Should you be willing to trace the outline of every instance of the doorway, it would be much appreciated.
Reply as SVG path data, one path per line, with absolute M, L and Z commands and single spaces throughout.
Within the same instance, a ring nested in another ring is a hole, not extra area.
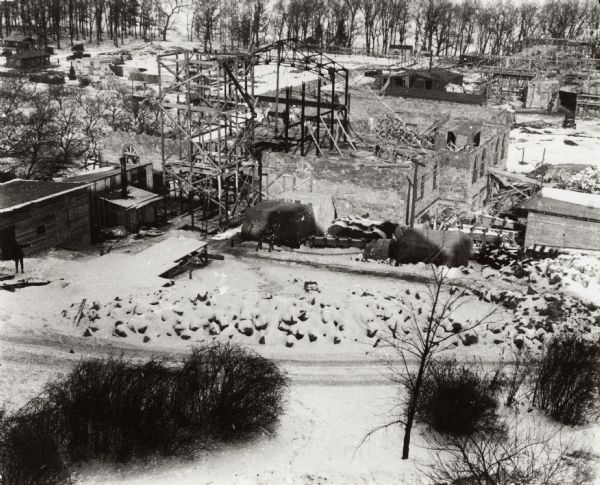
M 15 240 L 15 226 L 9 226 L 0 230 L 0 249 L 1 253 L 0 256 L 1 260 L 7 260 L 12 259 L 12 250 Z

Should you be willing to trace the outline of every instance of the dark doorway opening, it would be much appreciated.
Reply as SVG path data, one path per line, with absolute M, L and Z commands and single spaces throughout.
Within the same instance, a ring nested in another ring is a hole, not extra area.
M 570 115 L 574 118 L 577 102 L 577 93 L 565 91 L 559 91 L 559 104 L 565 111 L 568 117 Z
M 0 242 L 1 260 L 7 260 L 12 259 L 12 249 L 14 245 L 15 239 L 15 229 L 13 225 L 8 227 L 0 230 Z

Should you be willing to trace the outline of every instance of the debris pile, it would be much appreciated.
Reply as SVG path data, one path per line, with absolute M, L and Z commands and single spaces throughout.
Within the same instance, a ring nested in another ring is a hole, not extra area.
M 107 303 L 95 302 L 83 309 L 76 325 L 85 337 L 125 338 L 143 343 L 186 341 L 202 343 L 217 339 L 248 343 L 275 345 L 290 347 L 311 344 L 339 345 L 346 341 L 378 346 L 384 335 L 405 335 L 418 330 L 410 315 L 428 315 L 428 306 L 424 292 L 407 290 L 398 296 L 356 288 L 349 290 L 343 299 L 337 300 L 323 296 L 316 281 L 301 282 L 302 296 L 289 296 L 234 294 L 220 294 L 218 290 L 202 290 L 194 296 L 184 298 L 169 289 L 164 289 L 139 297 L 115 298 Z M 74 304 L 62 312 L 62 318 L 72 326 L 81 305 Z M 453 324 L 468 325 L 473 315 L 459 312 L 448 326 L 448 331 L 453 332 Z
M 600 194 L 600 170 L 595 167 L 589 167 L 584 170 L 579 172 L 571 177 L 567 184 L 566 189 L 595 194 Z

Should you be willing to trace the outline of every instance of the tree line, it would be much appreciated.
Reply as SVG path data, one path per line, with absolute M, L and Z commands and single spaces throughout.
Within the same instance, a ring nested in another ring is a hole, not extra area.
M 23 178 L 48 180 L 75 166 L 83 159 L 99 159 L 104 139 L 112 132 L 136 132 L 156 136 L 160 134 L 160 117 L 158 103 L 155 97 L 147 97 L 141 102 L 125 85 L 90 93 L 75 87 L 55 86 L 41 90 L 21 78 L 0 79 L 0 160 L 4 161 L 0 169 L 0 180 L 13 178 L 17 176 Z
M 109 38 L 118 47 L 126 38 L 155 39 L 166 40 L 175 23 L 184 23 L 187 40 L 200 42 L 205 50 L 222 49 L 253 48 L 275 39 L 294 38 L 323 47 L 346 47 L 363 46 L 368 53 L 375 52 L 387 53 L 393 44 L 406 44 L 439 55 L 459 55 L 471 51 L 494 54 L 509 54 L 517 43 L 529 37 L 578 38 L 598 31 L 600 24 L 600 7 L 595 0 L 547 0 L 543 3 L 532 0 L 500 0 L 496 2 L 475 0 L 276 0 L 274 4 L 264 0 L 96 0 L 0 0 L 0 36 L 10 35 L 15 30 L 37 35 L 58 47 L 67 42 L 87 41 L 99 43 Z

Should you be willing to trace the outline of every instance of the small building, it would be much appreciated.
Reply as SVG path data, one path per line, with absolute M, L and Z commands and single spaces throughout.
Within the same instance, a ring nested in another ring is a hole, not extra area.
M 520 208 L 527 213 L 527 222 L 525 238 L 525 248 L 537 245 L 558 248 L 600 251 L 600 195 L 584 193 L 547 187 L 543 187 L 539 193 L 522 203 Z
M 40 45 L 40 41 L 32 36 L 27 36 L 23 34 L 19 33 L 14 33 L 4 38 L 2 43 L 4 47 L 20 51 L 26 51 L 34 49 Z
M 82 184 L 24 180 L 17 179 L 0 184 L 0 248 L 2 259 L 10 258 L 10 250 L 15 240 L 22 245 L 28 245 L 24 249 L 25 254 L 32 254 L 55 246 L 78 247 L 90 244 L 89 196 L 87 187 Z
M 112 166 L 66 178 L 62 181 L 69 182 L 84 183 L 90 187 L 92 194 L 100 194 L 111 191 L 121 187 L 121 168 Z M 153 166 L 152 162 L 134 164 L 132 163 L 126 165 L 127 179 L 127 184 L 143 189 L 153 190 Z
M 405 97 L 412 97 L 471 104 L 485 104 L 485 94 L 476 94 L 460 92 L 450 89 L 458 87 L 462 90 L 463 75 L 441 68 L 406 70 L 398 72 L 379 76 L 379 84 L 386 95 Z
M 120 189 L 97 197 L 96 208 L 96 223 L 106 227 L 123 226 L 130 232 L 136 232 L 141 226 L 156 225 L 158 217 L 158 205 L 163 200 L 162 196 L 153 193 L 130 185 L 127 189 L 127 196 L 125 199 Z
M 444 91 L 449 84 L 458 84 L 462 86 L 463 78 L 462 74 L 453 72 L 442 68 L 434 68 L 429 69 L 408 70 L 394 74 L 390 78 L 390 88 L 393 93 L 395 87 Z
M 128 164 L 124 167 L 113 168 L 95 171 L 68 178 L 64 181 L 81 183 L 88 187 L 90 194 L 90 208 L 92 227 L 96 228 L 122 225 L 126 227 L 128 231 L 136 231 L 141 225 L 152 225 L 156 223 L 158 202 L 163 198 L 152 192 L 154 185 L 152 162 L 140 164 Z M 127 189 L 128 197 L 122 198 L 122 172 L 124 168 L 127 175 L 125 184 Z
M 391 44 L 389 47 L 389 53 L 393 55 L 399 55 L 404 57 L 411 56 L 413 53 L 413 47 L 412 45 L 404 44 Z
M 42 69 L 50 66 L 50 54 L 44 50 L 27 50 L 23 51 L 19 51 L 15 54 L 7 58 L 7 65 L 12 68 L 26 70 L 31 70 Z

